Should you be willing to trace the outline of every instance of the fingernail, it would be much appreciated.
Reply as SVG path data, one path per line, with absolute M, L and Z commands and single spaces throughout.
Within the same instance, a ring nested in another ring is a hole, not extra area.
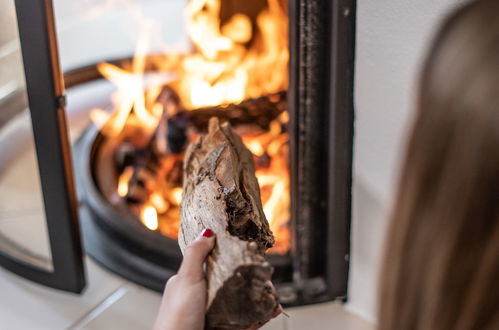
M 202 231 L 201 236 L 209 238 L 213 236 L 214 234 L 212 230 L 208 228 L 207 228 Z

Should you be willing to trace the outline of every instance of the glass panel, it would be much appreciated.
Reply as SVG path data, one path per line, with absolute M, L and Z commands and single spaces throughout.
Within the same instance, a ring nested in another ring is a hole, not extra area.
M 0 251 L 6 253 L 19 260 L 47 270 L 53 270 L 52 260 L 39 173 L 30 114 L 27 104 L 27 97 L 14 2 L 14 0 L 0 0 L 0 154 Z

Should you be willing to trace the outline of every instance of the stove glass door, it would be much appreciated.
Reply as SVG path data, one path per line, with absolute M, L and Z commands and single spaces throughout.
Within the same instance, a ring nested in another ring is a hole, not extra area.
M 13 0 L 0 0 L 1 29 L 0 40 L 0 102 L 1 106 L 0 123 L 0 249 L 22 261 L 31 264 L 48 271 L 53 271 L 53 266 L 41 187 L 30 113 L 28 108 L 26 86 L 20 44 L 18 35 L 14 4 Z
M 0 234 L 0 265 L 26 278 L 56 288 L 77 292 L 81 291 L 84 285 L 83 267 L 75 199 L 72 185 L 72 174 L 63 106 L 63 83 L 59 72 L 51 3 L 43 0 L 28 1 L 0 0 Z

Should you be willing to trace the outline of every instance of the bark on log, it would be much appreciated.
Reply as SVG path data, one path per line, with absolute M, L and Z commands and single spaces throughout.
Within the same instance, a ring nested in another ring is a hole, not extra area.
M 207 326 L 215 328 L 244 329 L 267 322 L 276 313 L 278 306 L 278 297 L 269 285 L 273 268 L 264 258 L 264 251 L 273 245 L 274 239 L 262 209 L 260 194 L 251 153 L 243 145 L 240 137 L 233 133 L 228 123 L 221 125 L 216 117 L 210 120 L 208 134 L 189 146 L 184 161 L 184 189 L 181 207 L 181 228 L 179 234 L 179 244 L 183 253 L 188 244 L 194 240 L 204 228 L 211 228 L 216 234 L 216 247 L 207 259 L 208 298 L 207 303 Z

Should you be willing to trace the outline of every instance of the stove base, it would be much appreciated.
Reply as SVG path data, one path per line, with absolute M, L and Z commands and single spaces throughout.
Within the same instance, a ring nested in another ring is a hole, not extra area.
M 151 262 L 136 254 L 118 241 L 96 223 L 95 219 L 96 215 L 92 213 L 86 205 L 80 206 L 80 218 L 82 227 L 84 248 L 87 254 L 98 263 L 105 268 L 133 282 L 158 292 L 163 292 L 164 287 L 168 279 L 175 274 L 177 270 Z
M 83 133 L 73 147 L 76 184 L 79 201 L 79 208 L 85 251 L 102 266 L 119 275 L 138 284 L 159 292 L 163 291 L 166 281 L 177 272 L 182 260 L 182 256 L 177 241 L 147 229 L 129 212 L 122 212 L 109 203 L 102 195 L 96 185 L 92 174 L 95 169 L 94 159 L 100 145 L 104 138 L 95 126 L 90 125 Z M 272 255 L 267 256 L 269 261 L 274 267 L 273 281 L 278 289 L 282 286 L 289 286 L 293 281 L 292 260 L 290 255 Z

